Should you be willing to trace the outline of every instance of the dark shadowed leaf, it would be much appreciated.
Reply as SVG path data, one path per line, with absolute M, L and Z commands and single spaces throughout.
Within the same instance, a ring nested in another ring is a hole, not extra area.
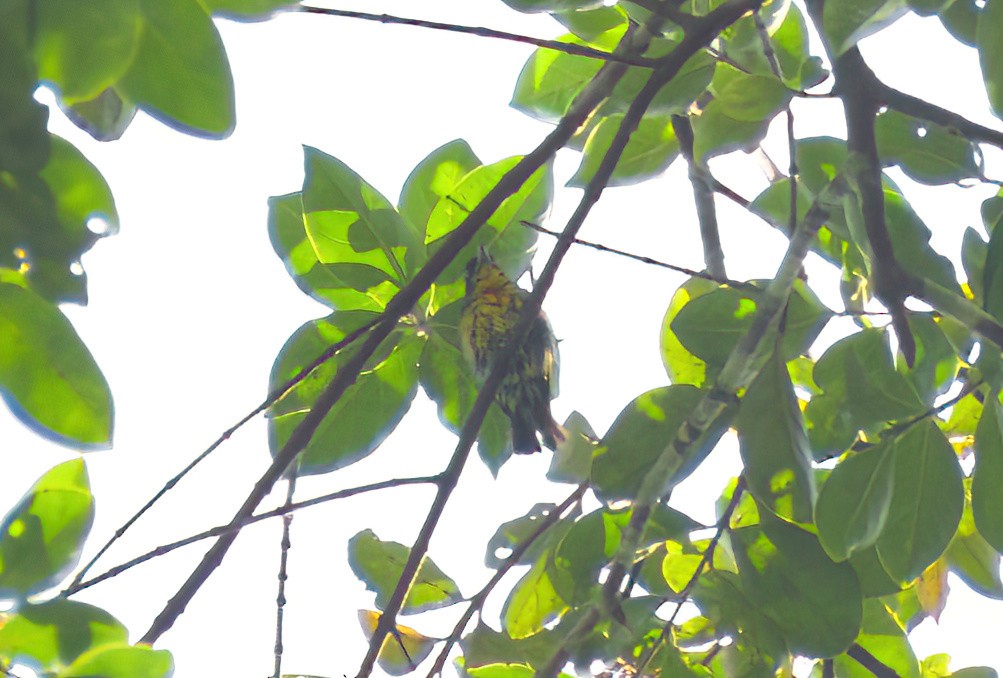
M 812 458 L 803 419 L 786 366 L 775 352 L 742 398 L 737 421 L 740 449 L 745 468 L 744 475 L 752 492 L 760 502 L 781 516 L 800 522 L 811 522 L 816 492 L 812 467 Z
M 821 487 L 815 509 L 815 521 L 818 527 L 820 543 L 831 558 L 841 561 L 875 543 L 886 523 L 892 500 L 894 469 L 891 444 L 883 443 L 872 448 L 851 455 L 840 462 Z
M 908 8 L 905 0 L 835 0 L 824 5 L 823 20 L 824 30 L 833 51 L 838 55 L 855 46 L 859 41 L 889 25 L 907 12 Z
M 670 115 L 643 117 L 638 126 L 631 134 L 606 186 L 623 186 L 640 182 L 663 173 L 679 154 L 679 144 L 673 129 Z M 585 145 L 582 163 L 573 177 L 569 180 L 568 185 L 576 187 L 584 187 L 590 182 L 606 156 L 623 120 L 623 115 L 617 114 L 603 118 L 592 130 Z
M 825 553 L 814 535 L 786 522 L 774 518 L 763 521 L 762 527 L 741 528 L 733 533 L 733 541 L 743 587 L 760 612 L 775 623 L 792 653 L 815 657 L 831 656 L 845 649 L 857 635 L 862 617 L 862 598 L 856 575 L 848 563 L 834 563 Z
M 1000 576 L 1001 559 L 999 554 L 977 530 L 971 504 L 970 488 L 971 484 L 970 479 L 965 479 L 966 491 L 966 502 L 958 530 L 945 552 L 944 557 L 951 570 L 956 574 L 971 588 L 981 595 L 996 599 L 1003 599 L 1003 583 Z
M 897 164 L 912 179 L 925 184 L 938 184 L 953 183 L 962 179 L 979 176 L 980 166 L 977 147 L 955 131 L 889 109 L 878 116 L 875 123 L 879 154 L 884 164 Z
M 886 606 L 876 599 L 866 599 L 864 603 L 863 621 L 860 634 L 855 642 L 900 678 L 920 678 L 920 667 L 904 630 Z M 837 675 L 852 678 L 873 678 L 873 673 L 847 654 L 842 654 L 834 658 Z
M 999 499 L 1003 494 L 1003 426 L 1001 420 L 1003 409 L 994 393 L 986 397 L 983 412 L 975 434 L 975 451 L 976 457 L 971 489 L 974 520 L 979 532 L 998 552 L 1003 552 L 1003 514 L 999 510 Z
M 914 425 L 895 439 L 893 451 L 894 476 L 892 500 L 882 533 L 877 542 L 877 551 L 885 570 L 901 583 L 908 583 L 917 577 L 943 553 L 958 528 L 964 504 L 962 472 L 952 448 L 937 426 L 929 419 Z
M 674 439 L 681 425 L 702 397 L 702 391 L 691 386 L 675 385 L 651 390 L 637 397 L 622 411 L 600 443 L 599 454 L 594 460 L 592 474 L 593 488 L 604 502 L 634 498 L 645 476 L 670 442 Z M 675 475 L 669 479 L 664 491 L 693 471 L 695 459 L 682 460 Z

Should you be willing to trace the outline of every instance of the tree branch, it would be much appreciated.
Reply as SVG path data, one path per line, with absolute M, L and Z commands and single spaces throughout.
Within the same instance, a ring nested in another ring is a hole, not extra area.
M 78 587 L 84 576 L 111 546 L 146 512 L 192 470 L 244 425 L 277 401 L 321 365 L 354 342 L 373 327 L 380 319 L 374 319 L 346 335 L 343 339 L 330 346 L 319 356 L 290 379 L 270 392 L 258 406 L 225 431 L 207 448 L 175 476 L 170 479 L 156 494 L 114 533 L 111 537 L 76 575 L 62 595 L 67 595 Z
M 875 96 L 888 107 L 905 114 L 956 130 L 971 141 L 987 143 L 1003 149 L 1003 132 L 992 129 L 971 121 L 956 113 L 895 89 L 875 78 L 872 84 L 876 86 Z
M 512 330 L 506 345 L 499 353 L 460 432 L 457 445 L 447 467 L 441 475 L 437 493 L 421 528 L 396 586 L 381 615 L 358 673 L 358 678 L 366 678 L 370 675 L 386 636 L 395 626 L 397 615 L 425 554 L 432 534 L 457 482 L 484 418 L 516 349 L 520 346 L 540 310 L 543 298 L 552 284 L 557 268 L 570 246 L 587 213 L 601 192 L 600 181 L 607 181 L 613 168 L 604 161 L 586 189 L 584 197 L 557 242 L 532 292 L 524 303 L 520 318 Z M 572 117 L 580 124 L 595 107 L 609 93 L 625 71 L 623 64 L 607 63 L 574 102 L 569 112 L 558 125 L 564 144 L 575 131 L 567 124 Z M 633 50 L 647 45 L 650 36 L 646 30 L 628 30 L 616 51 Z M 630 128 L 626 116 L 609 151 L 616 159 L 622 153 Z M 483 202 L 471 214 L 479 210 Z M 555 136 L 556 130 L 547 139 Z
M 642 656 L 636 667 L 638 675 L 645 675 L 644 671 L 663 643 L 669 640 L 673 625 L 676 618 L 695 587 L 705 567 L 712 566 L 714 553 L 723 535 L 729 528 L 731 519 L 738 506 L 746 487 L 745 476 L 740 475 L 728 504 L 718 520 L 715 533 L 703 554 L 693 574 L 678 594 L 678 601 L 672 613 L 664 625 L 660 635 Z
M 184 546 L 206 539 L 237 531 L 246 526 L 274 517 L 287 515 L 301 509 L 327 502 L 373 491 L 419 484 L 435 484 L 438 480 L 438 476 L 422 476 L 408 478 L 387 480 L 337 491 L 317 497 L 283 506 L 269 511 L 251 516 L 238 525 L 229 524 L 219 526 L 168 544 L 160 546 L 144 554 L 112 568 L 103 573 L 83 582 L 69 586 L 60 596 L 67 597 L 85 589 L 112 578 L 136 566 Z
M 405 25 L 515 42 L 553 50 L 565 53 L 599 60 L 649 68 L 655 67 L 655 60 L 637 55 L 609 53 L 582 45 L 538 38 L 482 27 L 468 26 L 357 11 L 326 8 L 303 5 L 293 5 L 287 10 L 306 13 L 360 19 L 388 24 Z
M 445 645 L 437 657 L 426 678 L 432 678 L 436 675 L 440 675 L 453 645 L 460 639 L 463 632 L 473 615 L 481 610 L 489 594 L 501 580 L 543 534 L 560 520 L 563 514 L 575 504 L 579 502 L 588 488 L 588 483 L 583 483 L 556 508 L 542 520 L 536 529 L 525 539 L 517 545 L 491 578 L 478 593 L 469 599 L 469 605 L 445 641 Z
M 899 678 L 899 674 L 895 671 L 880 661 L 858 643 L 854 643 L 847 649 L 846 654 L 853 659 L 870 672 L 877 678 Z
M 682 154 L 688 164 L 688 173 L 694 196 L 704 254 L 704 259 L 707 272 L 715 278 L 726 278 L 726 271 L 715 206 L 713 188 L 714 180 L 705 164 L 695 158 L 693 148 L 694 140 L 692 126 L 688 117 L 684 115 L 672 115 L 672 125 Z
M 281 663 L 283 652 L 283 633 L 284 609 L 287 601 L 285 595 L 285 585 L 288 578 L 287 568 L 288 560 L 288 552 L 291 547 L 290 534 L 291 524 L 293 517 L 292 513 L 283 514 L 283 528 L 280 546 L 280 564 L 278 574 L 278 589 L 276 601 L 276 627 L 274 651 L 274 665 L 273 678 L 282 678 Z M 292 506 L 295 489 L 296 479 L 295 475 L 288 479 L 287 495 L 285 503 L 285 507 Z

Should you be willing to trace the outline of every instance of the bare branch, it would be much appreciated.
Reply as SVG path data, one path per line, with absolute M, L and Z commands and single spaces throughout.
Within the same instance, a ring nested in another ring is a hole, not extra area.
M 287 600 L 285 596 L 285 585 L 288 578 L 287 566 L 289 549 L 291 548 L 290 531 L 293 513 L 283 515 L 283 528 L 280 546 L 280 564 L 278 574 L 278 589 L 276 601 L 276 627 L 274 651 L 275 656 L 273 678 L 281 678 L 282 674 L 281 667 L 283 651 L 283 633 L 284 611 Z M 295 489 L 296 477 L 294 474 L 288 481 L 287 496 L 284 506 L 292 506 Z
M 681 152 L 688 164 L 690 181 L 692 186 L 703 248 L 706 271 L 715 278 L 726 278 L 723 248 L 721 242 L 714 200 L 713 186 L 714 180 L 705 164 L 694 156 L 694 140 L 692 126 L 688 117 L 684 115 L 672 115 L 672 124 Z
M 67 597 L 85 589 L 112 578 L 138 565 L 182 547 L 203 540 L 238 531 L 244 527 L 267 519 L 286 515 L 301 509 L 327 502 L 373 491 L 419 484 L 435 484 L 438 480 L 438 476 L 423 476 L 407 478 L 386 480 L 333 492 L 321 496 L 287 505 L 265 512 L 251 516 L 238 525 L 229 524 L 215 527 L 197 534 L 156 548 L 144 554 L 110 569 L 100 575 L 67 588 L 61 595 Z
M 326 8 L 303 5 L 293 5 L 287 10 L 306 13 L 360 19 L 388 24 L 405 25 L 515 42 L 532 45 L 565 53 L 599 60 L 649 68 L 653 68 L 657 61 L 638 55 L 616 54 L 580 45 L 552 40 L 541 39 L 483 27 L 468 26 L 357 11 Z
M 375 325 L 379 319 L 377 318 L 352 331 L 342 339 L 329 347 L 319 356 L 290 379 L 270 392 L 263 402 L 220 435 L 215 441 L 175 476 L 170 479 L 154 496 L 114 533 L 112 537 L 103 545 L 95 555 L 76 575 L 62 595 L 66 595 L 77 589 L 84 576 L 111 546 L 126 533 L 128 529 L 182 479 L 245 424 L 272 405 L 321 365 L 353 343 Z

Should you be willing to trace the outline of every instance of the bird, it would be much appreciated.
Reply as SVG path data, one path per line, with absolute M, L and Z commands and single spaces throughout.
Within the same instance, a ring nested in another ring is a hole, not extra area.
M 552 417 L 550 402 L 557 395 L 559 363 L 557 342 L 546 315 L 541 311 L 533 320 L 529 333 L 511 359 L 495 397 L 497 403 L 510 421 L 513 451 L 519 455 L 541 452 L 540 437 L 545 446 L 554 451 L 565 438 L 565 430 Z M 479 254 L 468 262 L 466 270 L 466 292 L 459 324 L 462 351 L 478 381 L 483 382 L 507 342 L 517 322 L 529 293 L 512 281 L 482 248 Z

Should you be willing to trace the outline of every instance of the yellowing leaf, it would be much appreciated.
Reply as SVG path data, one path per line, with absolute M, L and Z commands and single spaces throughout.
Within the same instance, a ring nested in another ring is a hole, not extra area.
M 379 666 L 390 675 L 397 676 L 406 674 L 414 670 L 429 654 L 437 639 L 428 637 L 407 626 L 395 625 L 394 630 L 385 637 L 377 659 Z M 359 610 L 358 615 L 359 621 L 367 640 L 371 640 L 375 632 L 381 616 L 379 612 L 367 610 Z
M 940 558 L 927 568 L 917 580 L 917 596 L 924 612 L 935 620 L 939 622 L 939 617 L 946 605 L 949 588 L 947 577 L 949 569 L 944 559 Z

